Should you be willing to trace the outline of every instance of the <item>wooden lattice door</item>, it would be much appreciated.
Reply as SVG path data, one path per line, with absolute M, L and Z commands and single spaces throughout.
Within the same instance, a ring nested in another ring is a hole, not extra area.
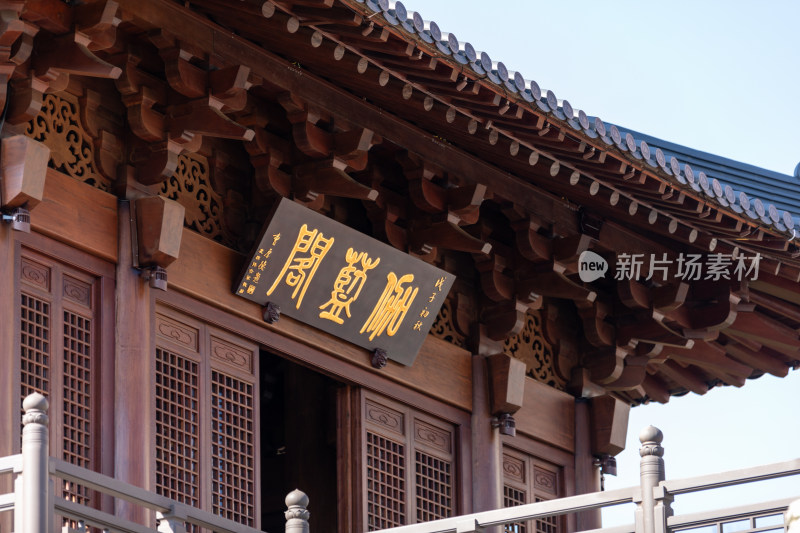
M 155 382 L 156 490 L 161 494 L 252 527 L 259 527 L 258 440 L 258 417 L 257 346 L 245 340 L 207 325 L 203 322 L 164 307 L 159 309 L 156 315 Z
M 503 452 L 503 481 L 504 499 L 503 506 L 508 507 L 554 499 L 562 496 L 563 473 L 561 468 L 541 459 L 505 445 Z M 516 523 L 505 526 L 505 533 L 559 533 L 564 530 L 563 525 L 563 519 L 559 517 L 547 517 L 528 522 Z
M 363 422 L 362 445 L 363 470 L 362 475 L 364 490 L 363 501 L 365 528 L 370 531 L 453 516 L 458 512 L 458 499 L 456 439 L 456 427 L 418 410 L 365 392 L 362 404 Z
M 27 238 L 61 256 L 57 259 L 21 245 L 18 249 L 16 270 L 19 308 L 19 401 L 35 391 L 48 397 L 50 404 L 50 453 L 75 465 L 98 471 L 104 471 L 102 456 L 105 452 L 106 464 L 113 453 L 113 439 L 106 439 L 105 450 L 101 449 L 100 426 L 110 407 L 102 398 L 109 376 L 113 376 L 113 334 L 113 319 L 110 300 L 113 294 L 113 266 L 37 236 Z M 89 489 L 64 481 L 62 485 L 63 497 L 82 504 L 96 505 Z

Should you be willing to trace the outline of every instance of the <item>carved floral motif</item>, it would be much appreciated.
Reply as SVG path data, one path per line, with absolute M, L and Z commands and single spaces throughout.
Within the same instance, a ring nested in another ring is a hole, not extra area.
M 370 421 L 402 435 L 404 431 L 403 415 L 402 414 L 388 408 L 368 401 L 366 404 L 366 418 Z
M 211 340 L 211 353 L 214 358 L 244 370 L 251 374 L 253 370 L 252 361 L 252 352 L 242 348 L 212 337 Z
M 90 308 L 91 305 L 91 285 L 85 282 L 66 276 L 65 275 L 63 285 L 63 296 L 67 299 Z
M 447 432 L 423 422 L 415 420 L 414 428 L 415 438 L 416 441 L 442 450 L 448 453 L 451 453 L 451 435 Z
M 52 94 L 46 94 L 43 99 L 41 110 L 37 116 L 27 124 L 26 135 L 46 145 L 50 150 L 49 166 L 66 174 L 77 180 L 106 191 L 110 190 L 110 182 L 99 173 L 95 166 L 94 146 L 91 138 L 80 122 L 77 102 L 70 99 Z
M 45 290 L 49 291 L 50 285 L 50 268 L 25 258 L 23 258 L 21 262 L 21 279 L 30 284 L 38 286 Z
M 508 355 L 526 362 L 528 375 L 537 380 L 558 389 L 563 390 L 565 384 L 554 371 L 554 355 L 552 346 L 548 343 L 543 334 L 542 314 L 538 311 L 530 311 L 526 316 L 526 322 L 522 330 L 516 335 L 509 337 L 504 344 L 504 352 Z
M 534 485 L 535 489 L 545 491 L 557 496 L 558 493 L 557 474 L 543 469 L 538 466 L 535 466 L 533 475 L 534 479 Z
M 517 481 L 521 483 L 525 483 L 525 470 L 523 461 L 515 457 L 503 453 L 503 461 L 502 465 L 505 477 Z
M 161 315 L 156 315 L 156 330 L 159 336 L 187 347 L 194 351 L 198 351 L 198 331 L 194 328 L 180 323 Z

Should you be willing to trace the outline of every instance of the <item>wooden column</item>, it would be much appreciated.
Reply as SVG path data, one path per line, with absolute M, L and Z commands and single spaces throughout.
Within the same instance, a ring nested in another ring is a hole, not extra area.
M 149 285 L 141 280 L 138 272 L 132 268 L 130 209 L 128 202 L 122 201 L 119 207 L 119 259 L 117 271 L 116 318 L 116 378 L 115 383 L 116 443 L 115 450 L 116 478 L 149 490 L 154 489 L 154 424 L 152 419 L 154 395 L 153 375 L 152 306 Z M 152 519 L 142 510 L 117 499 L 117 513 L 120 517 L 143 523 L 152 523 Z
M 593 465 L 590 416 L 588 399 L 577 397 L 575 405 L 575 495 L 600 491 L 600 474 L 599 469 Z M 594 529 L 601 527 L 601 515 L 600 510 L 591 510 L 576 514 L 576 525 L 577 531 L 582 531 Z
M 488 362 L 486 357 L 475 354 L 472 358 L 473 366 L 473 407 L 471 420 L 472 440 L 472 480 L 473 512 L 477 512 L 501 508 L 503 503 L 502 470 L 502 443 L 498 429 L 492 427 L 491 421 L 492 417 L 489 402 L 489 381 Z

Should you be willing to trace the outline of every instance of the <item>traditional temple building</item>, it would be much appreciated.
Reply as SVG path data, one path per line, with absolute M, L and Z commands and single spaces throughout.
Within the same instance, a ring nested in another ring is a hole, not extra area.
M 605 124 L 448 33 L 388 0 L 86 0 L 4 0 L 2 8 L 0 190 L 0 293 L 8 304 L 0 308 L 1 457 L 19 451 L 21 398 L 36 390 L 50 398 L 51 455 L 256 528 L 280 530 L 285 493 L 298 486 L 310 495 L 315 532 L 363 531 L 599 490 L 599 471 L 613 469 L 613 456 L 623 448 L 629 406 L 691 392 L 703 394 L 718 384 L 738 386 L 765 373 L 784 376 L 800 361 L 800 248 L 795 237 L 796 183 L 784 192 L 757 170 Z M 57 490 L 78 502 L 148 525 L 153 516 L 66 482 Z M 596 513 L 531 523 L 541 533 L 594 528 Z

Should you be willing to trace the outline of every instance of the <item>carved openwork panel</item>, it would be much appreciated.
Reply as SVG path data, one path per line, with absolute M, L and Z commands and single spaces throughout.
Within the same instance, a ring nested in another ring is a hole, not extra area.
M 457 332 L 453 324 L 453 314 L 451 301 L 447 299 L 441 308 L 438 315 L 431 328 L 430 333 L 433 336 L 444 340 L 456 346 L 465 347 L 465 338 Z
M 93 141 L 80 120 L 78 102 L 69 95 L 57 96 L 53 94 L 46 94 L 43 99 L 42 108 L 38 115 L 27 124 L 26 135 L 42 143 L 50 149 L 50 157 L 49 166 L 66 174 L 75 179 L 105 191 L 109 191 L 112 183 L 99 173 L 95 164 L 95 151 Z
M 185 225 L 206 236 L 219 242 L 223 241 L 221 222 L 222 208 L 222 200 L 211 186 L 208 161 L 201 155 L 185 153 L 179 156 L 177 169 L 173 175 L 163 183 L 160 193 L 168 198 L 178 202 L 185 207 Z
M 509 337 L 504 344 L 504 352 L 509 355 L 525 362 L 527 366 L 527 374 L 532 378 L 558 389 L 563 390 L 565 384 L 554 371 L 555 355 L 552 347 L 543 334 L 543 317 L 540 311 L 530 311 L 526 316 L 526 322 L 519 334 Z
M 240 227 L 244 218 L 244 207 L 239 195 L 229 193 L 225 199 L 212 187 L 212 167 L 207 158 L 198 154 L 186 152 L 179 156 L 176 170 L 172 176 L 163 182 L 160 194 L 181 204 L 185 209 L 185 226 L 228 247 L 242 251 L 248 249 L 251 243 L 242 241 Z

